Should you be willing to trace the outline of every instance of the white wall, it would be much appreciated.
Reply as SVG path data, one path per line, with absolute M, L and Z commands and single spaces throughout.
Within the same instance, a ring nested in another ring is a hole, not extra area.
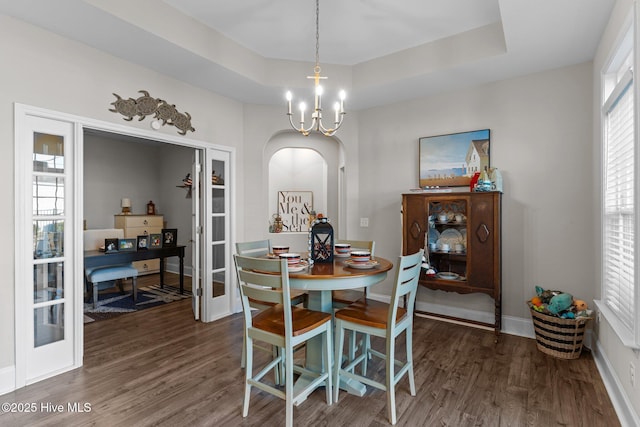
M 146 214 L 146 206 L 149 201 L 154 201 L 157 215 L 162 215 L 167 228 L 178 228 L 178 243 L 187 246 L 185 250 L 185 263 L 187 275 L 191 264 L 191 239 L 192 199 L 186 199 L 187 190 L 176 187 L 191 170 L 194 154 L 194 149 L 173 144 L 144 141 L 132 142 L 130 138 L 125 139 L 89 134 L 84 139 L 84 218 L 88 229 L 103 228 L 110 228 L 114 226 L 114 215 L 121 212 L 120 202 L 123 197 L 131 198 L 131 214 Z M 176 259 L 169 259 L 167 268 L 174 271 L 178 269 Z
M 178 111 L 190 113 L 196 133 L 189 133 L 186 137 L 225 146 L 239 146 L 243 140 L 243 108 L 240 103 L 185 84 L 134 64 L 123 61 L 79 43 L 68 40 L 4 15 L 0 15 L 0 56 L 6 60 L 0 70 L 0 143 L 3 154 L 0 158 L 0 174 L 8 205 L 0 211 L 0 221 L 8 230 L 14 230 L 14 117 L 13 110 L 15 102 L 143 129 L 150 129 L 150 120 L 125 122 L 119 114 L 109 112 L 114 92 L 124 97 L 135 96 L 138 90 L 143 89 L 176 105 Z M 0 390 L 4 380 L 11 375 L 10 369 L 14 363 L 14 258 L 13 251 L 15 235 L 4 242 L 0 266 L 7 279 L 0 284 L 0 299 L 3 303 L 0 312 Z M 175 127 L 164 126 L 157 132 L 175 135 Z M 242 164 L 238 164 L 236 174 L 242 175 Z
M 635 410 L 635 414 L 629 413 L 629 419 L 635 418 L 635 423 L 640 423 L 640 382 L 637 375 L 640 370 L 640 353 L 624 346 L 618 336 L 603 316 L 601 324 L 596 322 L 594 330 L 598 345 L 594 353 L 599 364 L 599 368 L 604 371 L 605 384 L 610 383 L 613 389 L 620 387 L 624 391 L 623 395 L 612 395 L 615 405 L 616 399 L 625 400 Z M 610 18 L 594 60 L 593 73 L 593 104 L 592 117 L 594 130 L 591 147 L 593 159 L 590 169 L 599 173 L 602 158 L 601 127 L 601 99 L 600 76 L 605 67 L 606 62 L 609 58 L 627 19 L 635 19 L 636 31 L 640 26 L 640 19 L 637 12 L 633 17 L 633 5 L 636 1 L 628 0 L 618 0 Z M 593 227 L 596 243 L 590 257 L 595 260 L 596 269 L 594 273 L 597 298 L 600 298 L 600 279 L 601 275 L 600 260 L 601 239 L 600 235 L 601 225 L 598 214 L 595 214 Z M 594 189 L 594 198 L 591 210 L 596 213 L 600 211 L 601 189 L 602 176 L 595 172 L 590 182 Z M 636 375 L 635 387 L 630 383 L 629 372 L 631 364 L 635 367 Z
M 121 199 L 126 197 L 131 200 L 131 214 L 145 214 L 147 201 L 154 200 L 158 204 L 160 193 L 158 183 L 161 171 L 159 167 L 159 148 L 155 146 L 131 143 L 120 140 L 93 135 L 85 135 L 84 142 L 84 218 L 87 229 L 114 228 L 114 215 L 121 213 Z
M 592 206 L 593 198 L 590 177 L 592 160 L 590 147 L 592 83 L 591 64 L 587 63 L 428 98 L 368 110 L 360 113 L 360 214 L 369 218 L 371 235 L 376 241 L 376 254 L 394 259 L 401 251 L 401 231 L 400 214 L 401 194 L 418 185 L 418 138 L 425 136 L 489 128 L 491 132 L 491 165 L 500 168 L 504 178 L 503 215 L 503 315 L 530 319 L 524 302 L 534 295 L 534 285 L 563 290 L 590 302 L 595 295 L 593 252 L 594 238 Z M 418 301 L 440 304 L 447 307 L 484 312 L 487 318 L 493 317 L 493 300 L 486 295 L 463 295 L 420 289 Z

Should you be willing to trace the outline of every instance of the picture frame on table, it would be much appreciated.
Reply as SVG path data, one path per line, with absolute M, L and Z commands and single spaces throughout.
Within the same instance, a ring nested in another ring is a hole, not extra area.
M 430 187 L 469 187 L 473 175 L 490 167 L 490 128 L 472 131 L 424 137 L 419 138 L 419 184 L 421 188 Z
M 106 238 L 105 240 L 104 249 L 105 253 L 114 253 L 118 252 L 119 246 L 118 239 L 116 238 Z
M 173 228 L 169 229 L 162 229 L 162 247 L 176 247 L 177 245 L 177 229 Z
M 137 239 L 133 238 L 127 238 L 123 239 L 119 239 L 119 241 L 118 250 L 124 252 L 132 251 L 136 251 L 137 250 L 136 245 L 137 243 Z
M 149 240 L 150 236 L 148 235 L 141 235 L 137 236 L 137 250 L 147 250 L 149 245 Z
M 161 248 L 162 246 L 162 234 L 158 233 L 154 233 L 149 235 L 148 248 L 150 249 Z

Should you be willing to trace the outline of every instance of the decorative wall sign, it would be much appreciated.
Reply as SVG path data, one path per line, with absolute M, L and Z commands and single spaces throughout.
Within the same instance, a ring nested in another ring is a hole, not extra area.
M 119 113 L 124 116 L 124 120 L 130 121 L 137 115 L 139 121 L 143 120 L 146 116 L 153 115 L 156 120 L 151 125 L 157 125 L 156 130 L 161 125 L 169 125 L 174 126 L 179 130 L 179 135 L 185 135 L 187 131 L 195 132 L 195 128 L 191 127 L 191 117 L 188 112 L 180 113 L 173 104 L 170 104 L 164 100 L 158 98 L 154 98 L 145 90 L 140 90 L 141 96 L 136 99 L 131 98 L 125 99 L 114 93 L 116 100 L 110 104 L 114 106 L 108 111 Z
M 309 228 L 309 215 L 313 208 L 313 192 L 309 191 L 278 191 L 278 215 L 282 218 L 283 228 L 282 232 L 307 232 Z

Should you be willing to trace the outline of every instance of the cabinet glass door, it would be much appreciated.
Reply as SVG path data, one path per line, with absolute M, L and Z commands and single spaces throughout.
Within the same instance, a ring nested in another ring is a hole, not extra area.
M 468 203 L 466 199 L 445 199 L 443 200 L 432 200 L 428 202 L 428 231 L 426 236 L 425 249 L 429 256 L 430 265 L 436 270 L 435 278 L 444 280 L 467 281 L 467 249 L 468 245 L 467 228 Z

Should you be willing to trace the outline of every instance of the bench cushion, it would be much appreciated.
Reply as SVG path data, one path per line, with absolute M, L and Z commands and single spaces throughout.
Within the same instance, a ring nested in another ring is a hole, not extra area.
M 126 278 L 137 277 L 138 273 L 137 269 L 130 264 L 118 265 L 102 267 L 99 267 L 87 272 L 87 280 L 92 283 L 102 282 Z

